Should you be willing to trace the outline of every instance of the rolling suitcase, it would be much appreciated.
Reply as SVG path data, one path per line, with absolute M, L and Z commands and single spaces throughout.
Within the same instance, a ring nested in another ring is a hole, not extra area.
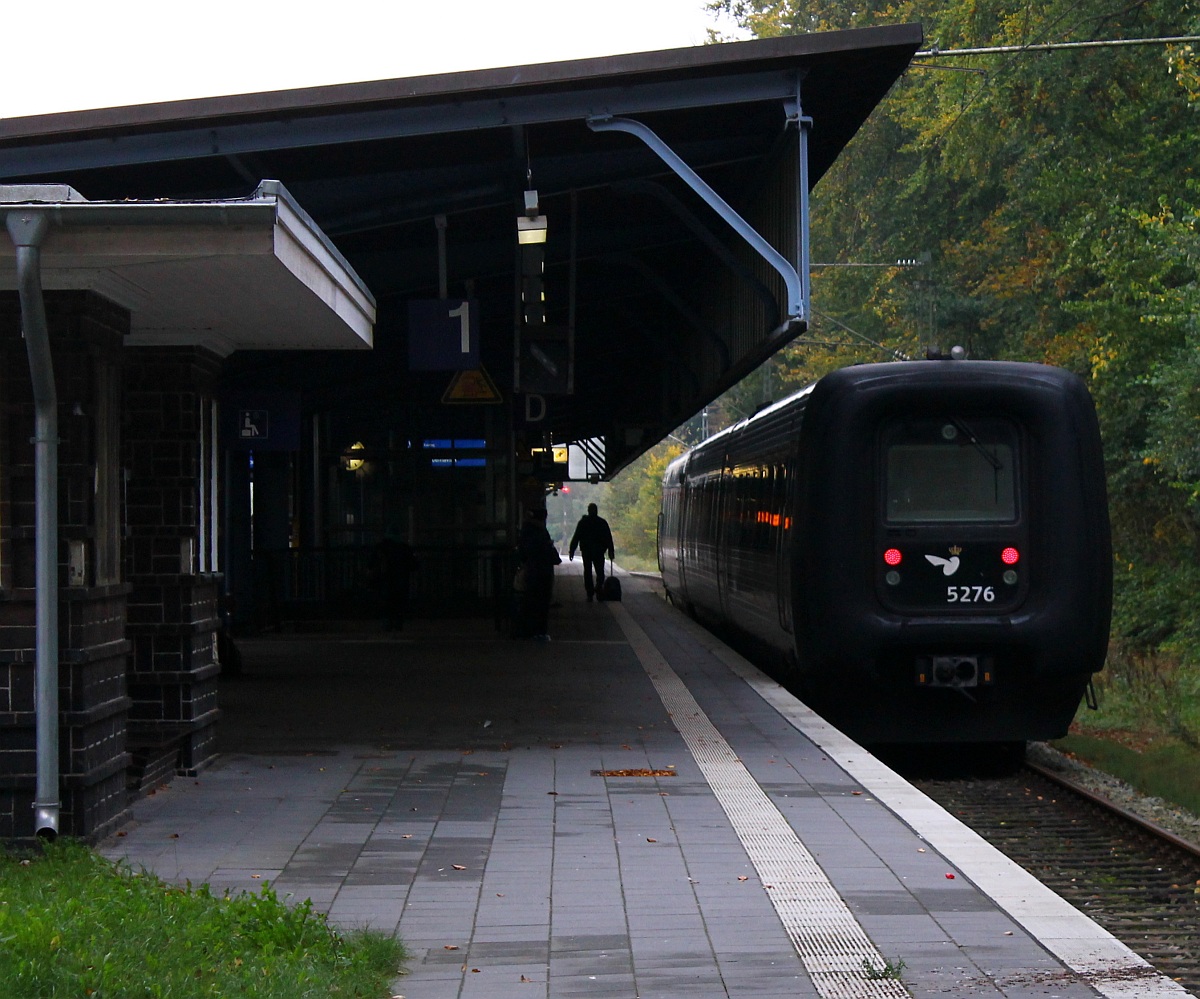
M 621 601 L 622 597 L 620 580 L 615 577 L 612 573 L 612 563 L 610 559 L 609 569 L 609 573 L 605 578 L 604 582 L 601 588 L 601 599 L 607 601 Z

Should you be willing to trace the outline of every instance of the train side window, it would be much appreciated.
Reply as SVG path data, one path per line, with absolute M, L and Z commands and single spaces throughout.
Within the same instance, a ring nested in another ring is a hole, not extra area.
M 901 421 L 885 428 L 883 441 L 885 518 L 889 523 L 908 524 L 947 522 L 1012 523 L 1018 516 L 1017 474 L 1018 436 L 1015 426 L 999 419 L 965 419 L 953 416 L 943 418 Z

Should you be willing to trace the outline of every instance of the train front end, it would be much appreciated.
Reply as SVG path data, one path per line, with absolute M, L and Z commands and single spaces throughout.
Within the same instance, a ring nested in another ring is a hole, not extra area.
M 1093 672 L 1103 666 L 1111 607 L 1111 551 L 1102 458 L 1094 408 L 1080 379 L 1060 369 L 1039 365 L 993 362 L 934 361 L 846 368 L 822 380 L 809 403 L 801 440 L 800 523 L 807 525 L 795 548 L 797 647 L 805 684 L 828 715 L 863 742 L 1004 742 L 1064 735 Z

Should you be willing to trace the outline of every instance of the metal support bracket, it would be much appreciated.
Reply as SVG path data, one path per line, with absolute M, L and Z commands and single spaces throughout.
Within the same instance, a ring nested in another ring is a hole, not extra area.
M 785 102 L 785 111 L 789 125 L 796 125 L 799 145 L 798 151 L 797 244 L 797 258 L 804 312 L 803 319 L 808 323 L 811 298 L 810 282 L 811 268 L 809 197 L 809 171 L 808 138 L 814 119 L 803 114 L 800 96 L 800 86 L 798 80 L 796 97 Z
M 649 127 L 635 120 L 605 115 L 597 115 L 586 118 L 588 127 L 594 131 L 622 131 L 639 138 L 716 212 L 758 253 L 783 277 L 787 292 L 787 315 L 782 328 L 786 329 L 796 322 L 807 322 L 808 315 L 807 284 L 807 263 L 802 254 L 800 270 L 762 236 L 746 221 Z M 801 127 L 801 211 L 803 232 L 800 241 L 802 247 L 807 247 L 807 154 L 805 129 Z

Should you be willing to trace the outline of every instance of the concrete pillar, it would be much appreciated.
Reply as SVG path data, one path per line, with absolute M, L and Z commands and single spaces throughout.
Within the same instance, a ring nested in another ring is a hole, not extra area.
M 124 682 L 129 645 L 125 635 L 127 587 L 121 572 L 120 435 L 121 340 L 129 327 L 129 314 L 96 295 L 86 292 L 47 292 L 45 298 L 59 405 L 59 656 L 61 834 L 96 840 L 121 821 L 128 803 L 126 733 L 130 702 Z M 0 841 L 33 836 L 33 803 L 36 772 L 34 682 L 35 654 L 33 397 L 16 293 L 0 293 Z
M 128 474 L 126 575 L 131 585 L 128 632 L 133 645 L 128 683 L 133 703 L 130 716 L 130 744 L 143 786 L 171 773 L 195 774 L 216 755 L 218 587 L 219 580 L 207 555 L 219 513 L 210 503 L 213 393 L 221 359 L 204 349 L 188 347 L 138 347 L 126 349 L 123 453 Z

